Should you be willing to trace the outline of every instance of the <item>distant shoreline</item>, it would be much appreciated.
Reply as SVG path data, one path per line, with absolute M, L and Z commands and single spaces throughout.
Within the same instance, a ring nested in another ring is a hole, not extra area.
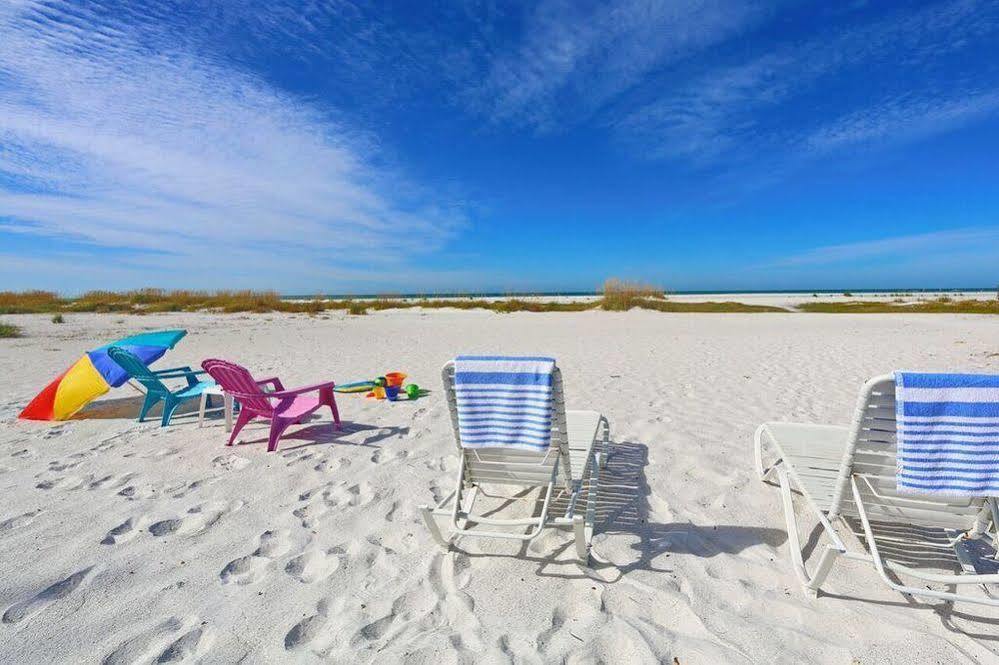
M 738 295 L 757 296 L 812 295 L 861 296 L 867 294 L 892 295 L 919 295 L 923 296 L 968 293 L 996 293 L 999 287 L 974 287 L 970 288 L 957 287 L 953 288 L 893 288 L 837 289 L 729 290 L 666 290 L 667 296 L 725 296 Z M 386 293 L 352 294 L 323 294 L 323 298 L 330 300 L 351 300 L 389 298 L 410 300 L 417 299 L 494 298 L 587 297 L 599 297 L 604 294 L 599 291 L 495 291 L 486 292 Z M 316 298 L 316 294 L 281 294 L 281 300 L 310 300 Z

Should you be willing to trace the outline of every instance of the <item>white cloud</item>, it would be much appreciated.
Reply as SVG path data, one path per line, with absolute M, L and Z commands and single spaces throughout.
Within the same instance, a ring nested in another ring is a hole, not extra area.
M 428 193 L 407 182 L 399 170 L 383 164 L 375 138 L 353 129 L 327 111 L 286 93 L 247 72 L 180 48 L 169 35 L 149 32 L 155 21 L 144 22 L 140 38 L 133 23 L 66 4 L 23 1 L 0 8 L 0 225 L 0 229 L 101 246 L 170 253 L 132 254 L 131 263 L 154 267 L 162 260 L 178 269 L 214 274 L 214 284 L 226 286 L 226 272 L 248 264 L 260 277 L 256 286 L 280 286 L 315 271 L 326 275 L 342 270 L 361 275 L 365 262 L 397 262 L 407 256 L 439 249 L 464 222 L 460 208 L 446 203 L 432 203 Z

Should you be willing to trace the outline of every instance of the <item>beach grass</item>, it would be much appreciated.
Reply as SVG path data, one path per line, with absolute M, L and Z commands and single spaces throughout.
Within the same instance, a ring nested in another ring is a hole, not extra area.
M 58 311 L 67 301 L 59 297 L 56 293 L 38 290 L 17 292 L 9 291 L 0 291 L 0 314 L 47 313 Z
M 666 300 L 652 300 L 646 299 L 636 302 L 635 306 L 639 308 L 663 312 L 682 313 L 789 313 L 789 310 L 780 307 L 763 305 L 754 305 L 730 301 L 716 302 L 677 302 Z
M 227 290 L 218 291 L 146 289 L 119 292 L 107 291 L 91 291 L 74 298 L 66 298 L 49 291 L 0 292 L 0 314 L 44 313 L 53 315 L 52 322 L 60 322 L 64 313 L 85 312 L 133 314 L 209 311 L 227 313 L 250 312 L 279 312 L 315 315 L 331 311 L 343 311 L 352 315 L 362 315 L 375 311 L 418 308 L 437 309 L 485 310 L 500 313 L 529 312 L 577 312 L 598 309 L 613 311 L 640 309 L 674 313 L 787 312 L 785 308 L 734 302 L 691 302 L 671 300 L 663 289 L 656 286 L 612 278 L 605 282 L 600 296 L 594 299 L 559 301 L 513 295 L 499 299 L 467 297 L 427 298 L 407 298 L 397 295 L 385 295 L 373 298 L 332 298 L 319 294 L 310 299 L 285 300 L 275 291 Z M 798 311 L 824 313 L 958 313 L 999 314 L 999 300 L 957 300 L 944 296 L 932 301 L 908 302 L 898 299 L 891 301 L 816 301 L 799 304 Z
M 20 328 L 14 325 L 4 323 L 0 323 L 0 338 L 18 338 L 23 336 Z
M 627 311 L 635 308 L 674 313 L 689 313 L 770 312 L 788 312 L 784 308 L 760 305 L 753 305 L 735 302 L 677 302 L 669 300 L 664 289 L 647 284 L 625 281 L 615 278 L 604 281 L 603 294 L 597 305 L 602 309 L 610 311 Z
M 945 296 L 934 300 L 909 302 L 899 300 L 889 301 L 882 301 L 810 302 L 797 305 L 800 311 L 815 313 L 915 313 L 986 314 L 999 314 L 999 300 L 956 300 Z

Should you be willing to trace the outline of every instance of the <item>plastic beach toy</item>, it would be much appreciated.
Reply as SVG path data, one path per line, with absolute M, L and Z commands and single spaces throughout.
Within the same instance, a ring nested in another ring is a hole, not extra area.
M 397 372 L 390 372 L 385 375 L 386 384 L 384 385 L 390 386 L 401 387 L 404 381 L 407 376 L 405 373 Z
M 375 383 L 372 381 L 363 381 L 359 382 L 337 385 L 334 389 L 335 392 L 344 393 L 353 393 L 370 391 L 375 387 Z
M 420 395 L 420 387 L 416 384 L 407 384 L 404 389 L 409 399 L 417 399 Z

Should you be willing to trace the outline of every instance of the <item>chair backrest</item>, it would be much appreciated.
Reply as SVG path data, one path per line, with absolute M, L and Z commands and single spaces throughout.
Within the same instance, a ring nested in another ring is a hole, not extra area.
M 870 519 L 898 523 L 959 529 L 969 529 L 981 512 L 986 498 L 949 497 L 933 494 L 899 493 L 896 489 L 897 457 L 895 382 L 892 375 L 884 375 L 869 380 L 862 388 L 844 455 L 829 508 L 829 514 L 854 516 L 858 514 L 850 483 L 851 475 L 856 477 L 864 507 Z
M 140 358 L 125 348 L 112 346 L 107 351 L 108 356 L 134 379 L 143 385 L 150 393 L 169 393 L 170 391 Z
M 257 383 L 247 369 L 237 364 L 228 361 L 217 359 L 207 359 L 201 363 L 203 368 L 224 391 L 231 394 L 239 400 L 241 408 L 250 410 L 261 415 L 270 416 L 274 411 L 266 394 Z
M 501 447 L 466 449 L 461 446 L 457 401 L 454 378 L 454 361 L 450 361 L 442 368 L 442 380 L 451 418 L 455 441 L 466 470 L 466 479 L 471 483 L 504 484 L 533 487 L 547 485 L 551 478 L 554 466 L 558 464 L 560 477 L 567 488 L 573 484 L 569 454 L 562 379 L 560 371 L 556 366 L 552 375 L 552 398 L 551 439 L 550 450 L 546 453 Z

